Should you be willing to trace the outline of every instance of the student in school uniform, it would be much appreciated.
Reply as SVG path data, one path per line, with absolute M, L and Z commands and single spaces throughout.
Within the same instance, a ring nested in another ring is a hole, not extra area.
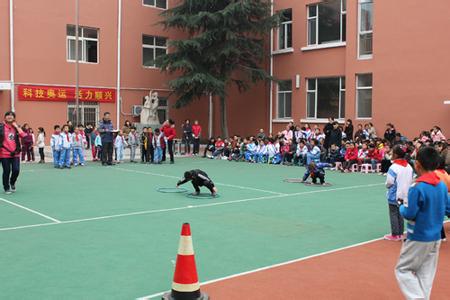
M 75 127 L 71 138 L 72 138 L 73 159 L 73 165 L 76 166 L 81 165 L 79 166 L 84 166 L 85 164 L 84 153 L 85 139 L 83 135 L 80 131 L 79 127 Z
M 59 168 L 62 169 L 66 168 L 69 169 L 71 168 L 71 164 L 70 160 L 71 154 L 72 144 L 71 139 L 71 135 L 69 132 L 69 127 L 66 123 L 62 128 L 61 137 L 61 153 L 59 163 Z
M 132 126 L 130 127 L 130 131 L 128 135 L 128 144 L 130 148 L 130 162 L 132 163 L 136 163 L 135 158 L 136 154 L 136 150 L 139 146 L 139 138 L 136 132 L 136 127 Z
M 154 150 L 154 161 L 152 161 L 156 164 L 161 164 L 163 152 L 165 148 L 165 145 L 164 134 L 157 128 L 154 133 L 152 140 L 152 142 Z
M 50 145 L 52 150 L 54 166 L 55 168 L 59 168 L 59 163 L 61 156 L 62 147 L 61 128 L 59 125 L 55 125 L 54 128 L 54 133 L 53 133 L 50 141 Z
M 433 147 L 423 147 L 418 153 L 414 168 L 419 176 L 409 190 L 407 199 L 399 200 L 400 209 L 400 213 L 407 221 L 407 239 L 404 241 L 395 271 L 396 277 L 401 290 L 406 299 L 430 299 L 431 291 L 437 267 L 441 240 L 441 230 L 445 214 L 450 215 L 450 204 L 447 187 L 434 172 L 437 168 L 439 164 L 439 154 Z

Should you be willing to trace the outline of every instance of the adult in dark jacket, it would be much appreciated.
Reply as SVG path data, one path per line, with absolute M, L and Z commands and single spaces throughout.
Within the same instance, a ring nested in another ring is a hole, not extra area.
M 328 118 L 328 122 L 325 126 L 323 131 L 325 135 L 324 146 L 327 150 L 329 148 L 331 144 L 330 143 L 330 139 L 331 131 L 333 130 L 333 126 L 334 118 L 330 118 L 332 117 Z
M 384 134 L 384 138 L 392 144 L 394 142 L 396 134 L 396 130 L 393 124 L 389 123 L 385 126 L 387 126 L 387 128 Z
M 191 152 L 191 145 L 193 137 L 193 133 L 192 126 L 189 119 L 186 119 L 185 122 L 182 127 L 183 135 L 183 142 L 185 145 L 185 154 L 190 154 Z
M 339 126 L 338 122 L 334 121 L 336 122 L 333 122 L 333 128 L 330 133 L 329 144 L 330 148 L 332 144 L 334 144 L 340 148 L 342 144 L 342 132 Z
M 344 129 L 344 133 L 345 133 L 347 141 L 348 140 L 352 140 L 353 138 L 354 127 L 353 126 L 351 118 L 350 120 L 349 118 L 346 122 Z
M 105 112 L 102 121 L 100 121 L 98 127 L 98 131 L 100 134 L 102 145 L 102 165 L 112 165 L 113 147 L 113 133 L 114 129 L 111 120 L 109 112 Z

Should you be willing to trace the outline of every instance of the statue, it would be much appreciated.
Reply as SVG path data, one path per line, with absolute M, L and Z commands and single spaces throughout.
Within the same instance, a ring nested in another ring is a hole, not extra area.
M 160 124 L 158 116 L 158 108 L 159 104 L 158 93 L 155 92 L 153 93 L 150 92 L 149 95 L 145 96 L 145 100 L 140 116 L 140 123 L 143 124 Z

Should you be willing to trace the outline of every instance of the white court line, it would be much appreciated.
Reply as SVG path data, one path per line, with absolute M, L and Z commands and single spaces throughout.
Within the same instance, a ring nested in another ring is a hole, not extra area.
M 218 182 L 214 182 L 215 184 L 219 186 L 223 186 L 241 189 L 243 189 L 262 192 L 277 195 L 288 195 L 285 193 L 283 193 L 266 190 L 250 187 L 235 185 L 227 184 Z M 150 175 L 168 178 L 179 179 L 181 179 L 179 177 L 168 175 L 150 172 L 135 170 L 117 167 L 113 169 L 127 172 L 141 174 Z
M 2 201 L 11 205 L 25 210 L 32 213 L 40 216 L 47 219 L 52 221 L 55 223 L 61 223 L 61 221 L 57 219 L 53 218 L 49 216 L 34 210 L 18 204 L 2 198 L 0 198 L 0 201 Z
M 292 260 L 263 267 L 231 275 L 211 280 L 200 283 L 202 286 L 242 276 L 279 267 L 310 259 L 330 254 L 366 245 L 375 242 L 380 241 L 385 239 L 383 238 L 379 238 L 373 239 L 355 244 L 350 245 L 319 253 L 304 257 Z M 136 300 L 149 300 L 153 298 L 162 296 L 165 292 L 166 293 L 170 291 L 163 291 L 150 295 L 137 298 Z M 450 222 L 449 220 L 443 222 L 445 223 Z
M 172 208 L 142 211 L 127 213 L 103 216 L 82 219 L 78 219 L 65 221 L 59 221 L 59 223 L 47 223 L 28 225 L 4 228 L 0 228 L 0 231 L 6 231 L 22 229 L 27 228 L 31 228 L 54 225 L 77 223 L 99 220 L 109 219 L 129 216 L 150 214 L 163 212 L 178 211 L 182 210 L 200 208 L 218 206 L 239 203 L 249 202 L 261 200 L 271 199 L 275 199 L 311 194 L 329 192 L 352 189 L 364 188 L 373 186 L 384 185 L 384 182 L 379 184 L 374 184 L 362 185 L 338 188 L 319 190 L 313 190 L 305 192 L 301 192 L 288 194 L 279 195 L 265 196 L 220 202 L 216 202 L 196 205 L 192 205 Z
M 202 286 L 238 277 L 258 272 L 282 266 L 291 264 L 313 258 L 345 250 L 364 245 L 372 243 L 378 241 L 383 240 L 383 238 L 377 238 L 371 240 L 351 245 L 331 250 L 312 255 L 292 260 L 263 267 L 231 275 L 211 280 L 199 283 Z M 168 291 L 159 292 L 151 295 L 136 298 L 136 300 L 149 300 L 153 298 L 159 297 L 168 292 Z

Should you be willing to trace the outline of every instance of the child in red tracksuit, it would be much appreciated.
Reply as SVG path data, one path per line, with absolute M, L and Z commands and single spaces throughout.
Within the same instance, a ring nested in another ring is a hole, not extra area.
M 342 172 L 348 172 L 352 165 L 358 163 L 358 149 L 353 142 L 350 142 L 346 144 L 346 147 L 347 149 L 344 157 L 345 161 L 344 161 L 342 166 L 341 169 Z
M 193 127 L 192 125 L 193 138 L 194 144 L 193 155 L 196 156 L 199 154 L 200 142 L 200 138 L 202 129 L 197 120 L 195 120 Z
M 372 166 L 372 170 L 374 170 L 374 173 L 376 169 L 376 165 L 381 162 L 382 158 L 382 154 L 380 150 L 373 144 L 370 144 L 369 147 L 368 157 Z
M 167 142 L 167 147 L 163 149 L 162 157 L 162 161 L 165 161 L 166 157 L 166 150 L 164 149 L 168 148 L 169 153 L 170 157 L 170 163 L 173 164 L 174 162 L 173 145 L 173 141 L 176 136 L 175 123 L 172 119 L 168 120 L 168 121 L 164 122 L 162 129 L 161 127 L 161 132 L 163 133 L 165 138 Z

